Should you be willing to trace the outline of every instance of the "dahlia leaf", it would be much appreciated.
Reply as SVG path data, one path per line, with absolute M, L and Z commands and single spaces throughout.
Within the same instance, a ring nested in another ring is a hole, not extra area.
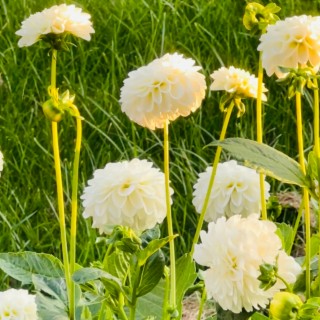
M 159 250 L 150 257 L 149 258 L 146 262 L 146 264 L 142 267 L 141 278 L 139 282 L 139 286 L 136 293 L 138 298 L 139 297 L 145 295 L 153 289 L 159 282 L 163 275 L 165 264 L 165 257 L 161 250 Z
M 65 320 L 69 319 L 67 309 L 68 300 L 65 279 L 61 278 L 51 278 L 43 276 L 38 275 L 34 275 L 32 278 L 34 286 L 37 291 L 36 297 L 37 309 L 38 315 L 43 319 L 48 319 Z
M 0 268 L 7 274 L 11 277 L 22 282 L 22 285 L 32 283 L 32 275 L 40 275 L 49 277 L 54 278 L 64 278 L 64 270 L 61 261 L 57 258 L 51 255 L 42 253 L 30 252 L 21 252 L 19 253 L 0 253 Z
M 145 295 L 141 297 L 137 300 L 136 316 L 136 320 L 140 320 L 149 318 L 152 319 L 162 319 L 163 311 L 163 307 L 165 291 L 165 281 L 161 279 L 158 284 L 152 291 Z
M 255 169 L 259 172 L 286 183 L 295 184 L 301 186 L 308 186 L 306 178 L 300 168 L 298 163 L 283 153 L 265 144 L 259 143 L 248 139 L 238 138 L 228 138 L 222 141 L 215 141 L 210 145 L 220 146 L 238 160 L 243 161 L 244 165 Z
M 161 248 L 172 239 L 173 240 L 178 235 L 175 235 L 171 237 L 169 236 L 165 238 L 159 239 L 157 239 L 150 241 L 146 248 L 145 248 L 137 253 L 138 260 L 138 264 L 139 266 L 143 266 L 146 262 L 148 258 Z
M 194 283 L 197 277 L 195 263 L 190 255 L 191 254 L 185 254 L 177 260 L 176 265 L 176 295 L 177 307 L 180 317 L 182 313 L 182 303 L 184 296 L 186 292 Z
M 294 232 L 292 226 L 289 225 L 285 223 L 276 223 L 277 227 L 277 231 L 276 232 L 282 242 L 282 246 L 286 253 L 290 255 L 291 251 L 294 239 Z

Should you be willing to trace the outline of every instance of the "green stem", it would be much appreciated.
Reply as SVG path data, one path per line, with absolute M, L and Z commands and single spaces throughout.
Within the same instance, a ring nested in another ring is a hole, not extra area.
M 169 132 L 168 124 L 168 120 L 166 120 L 164 126 L 164 166 L 165 182 L 166 204 L 167 211 L 166 211 L 168 230 L 168 234 L 170 238 L 169 244 L 170 254 L 170 297 L 169 295 L 170 306 L 174 311 L 176 307 L 176 279 L 175 256 L 175 251 L 173 233 L 173 225 L 172 218 L 170 197 L 169 174 L 170 173 L 169 168 L 169 137 L 168 130 Z
M 197 320 L 201 320 L 202 315 L 204 307 L 204 306 L 207 296 L 206 290 L 205 286 L 203 286 L 203 290 L 202 292 L 201 299 L 200 303 L 199 308 L 197 319 Z
M 64 268 L 67 288 L 69 297 L 70 297 L 70 291 L 71 279 L 69 265 L 68 249 L 67 244 L 66 228 L 65 219 L 64 204 L 63 189 L 61 169 L 60 157 L 58 137 L 58 126 L 57 122 L 52 121 L 52 138 L 53 144 L 54 162 L 56 175 L 57 193 L 59 220 L 61 240 L 62 247 L 63 261 Z M 56 71 L 57 51 L 53 49 L 52 53 L 51 74 L 51 93 L 53 93 L 53 98 L 55 98 L 56 86 Z M 71 316 L 70 319 L 74 319 Z
M 118 305 L 119 315 L 120 319 L 124 320 L 128 320 L 128 319 L 123 307 L 124 305 L 124 299 L 123 294 L 120 293 L 118 301 Z
M 318 167 L 317 173 L 318 187 L 320 190 L 320 152 L 319 137 L 320 133 L 319 126 L 319 91 L 317 78 L 315 78 L 314 81 L 314 87 L 315 85 L 314 94 L 314 109 L 313 107 L 314 115 L 314 150 L 317 161 L 317 169 Z M 319 191 L 317 195 L 318 205 L 318 233 L 320 236 L 320 196 Z M 320 258 L 318 260 L 318 270 L 320 270 Z M 318 257 L 320 257 L 320 246 L 319 245 Z
M 77 130 L 76 139 L 75 152 L 73 166 L 72 188 L 71 211 L 71 219 L 70 242 L 70 272 L 71 276 L 75 271 L 76 255 L 76 240 L 77 226 L 78 204 L 78 182 L 79 168 L 80 154 L 82 135 L 82 122 L 80 114 L 76 106 L 70 105 L 76 118 Z M 69 308 L 70 306 L 70 314 L 75 320 L 75 284 L 71 280 Z
M 218 146 L 214 158 L 212 172 L 210 178 L 209 183 L 204 202 L 203 207 L 201 211 L 195 235 L 193 239 L 193 242 L 190 255 L 192 256 L 194 252 L 195 246 L 197 243 L 199 238 L 203 223 L 205 214 L 209 203 L 211 192 L 213 185 L 217 169 L 218 164 L 219 162 L 222 149 L 220 146 Z M 232 111 L 234 106 L 233 100 L 227 110 L 226 115 L 224 119 L 223 126 L 220 135 L 219 141 L 223 140 L 225 137 L 228 125 Z
M 286 280 L 277 274 L 276 277 L 277 278 L 281 281 L 283 282 L 286 287 L 286 291 L 292 293 L 292 290 L 290 286 L 286 281 Z
M 303 189 L 303 204 L 305 212 L 305 235 L 306 239 L 305 250 L 306 272 L 306 299 L 310 298 L 310 285 L 311 281 L 310 266 L 311 255 L 310 250 L 310 242 L 311 232 L 310 221 L 311 221 L 310 217 L 309 198 L 308 190 L 305 186 Z M 301 93 L 296 92 L 296 106 L 297 128 L 297 133 L 299 156 L 299 161 L 302 172 L 306 175 L 305 160 L 304 155 L 303 136 L 302 123 L 301 100 Z
M 165 288 L 163 300 L 163 307 L 162 318 L 163 320 L 167 320 L 168 318 L 168 301 L 170 289 L 170 280 L 168 268 L 165 266 L 164 272 L 165 282 Z
M 131 125 L 132 133 L 133 149 L 133 157 L 136 158 L 137 156 L 137 148 L 136 133 L 136 129 L 134 124 L 133 121 Z
M 262 143 L 263 141 L 263 136 L 262 115 L 262 97 L 263 77 L 262 56 L 262 52 L 260 52 L 259 57 L 258 79 L 257 99 L 256 103 L 257 133 L 257 142 Z M 265 181 L 264 183 L 265 178 L 263 174 L 260 173 L 260 189 L 261 209 L 262 219 L 267 220 L 266 202 L 265 197 Z

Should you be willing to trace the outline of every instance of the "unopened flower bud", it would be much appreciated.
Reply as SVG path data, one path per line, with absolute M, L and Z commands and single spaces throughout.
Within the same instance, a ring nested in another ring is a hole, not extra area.
M 52 99 L 48 99 L 50 100 L 45 101 L 42 106 L 45 116 L 50 120 L 55 122 L 59 122 L 62 120 L 63 114 L 64 113 L 62 109 L 61 111 L 55 103 L 54 103 Z
M 299 296 L 296 295 L 292 293 L 286 292 L 279 292 L 274 295 L 274 296 L 271 302 L 269 312 L 270 319 L 277 320 L 291 320 L 298 319 L 298 313 L 299 309 L 303 304 Z

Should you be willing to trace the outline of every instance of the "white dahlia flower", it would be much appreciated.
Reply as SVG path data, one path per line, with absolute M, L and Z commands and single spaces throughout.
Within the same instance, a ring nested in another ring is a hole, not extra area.
M 21 289 L 10 289 L 0 293 L 0 319 L 3 320 L 7 319 L 10 320 L 34 320 L 38 319 L 37 314 L 37 309 L 35 299 L 35 295 L 29 294 L 27 290 Z
M 296 68 L 312 67 L 316 72 L 319 68 L 320 62 L 320 17 L 315 17 L 303 15 L 301 16 L 296 16 L 277 21 L 274 25 L 268 25 L 265 35 L 264 33 L 260 38 L 260 44 L 257 49 L 262 52 L 262 65 L 268 75 L 271 76 L 274 72 L 278 78 L 283 78 L 286 74 L 280 71 L 279 67 L 292 68 L 298 69 Z
M 165 120 L 173 121 L 180 116 L 187 116 L 199 108 L 204 97 L 206 88 L 205 77 L 198 72 L 201 68 L 195 65 L 194 59 L 187 59 L 175 52 L 174 54 L 167 54 L 160 58 L 153 61 L 147 65 L 129 73 L 128 78 L 124 80 L 124 84 L 121 90 L 120 102 L 122 111 L 133 121 L 144 127 L 154 130 L 156 128 L 163 128 Z
M 222 67 L 211 74 L 213 81 L 210 87 L 211 90 L 216 91 L 225 91 L 229 93 L 234 94 L 242 98 L 257 98 L 258 80 L 255 76 L 244 70 L 232 66 L 228 68 Z M 262 95 L 262 100 L 265 101 L 268 99 L 264 93 Z M 268 91 L 263 84 L 262 91 L 263 93 Z
M 56 34 L 69 33 L 75 35 L 75 36 L 89 41 L 91 37 L 90 33 L 95 33 L 90 20 L 91 16 L 88 14 L 81 11 L 83 10 L 72 5 L 60 4 L 62 5 L 56 5 L 48 9 L 45 9 L 41 12 L 37 12 L 22 22 L 21 29 L 16 32 L 16 34 L 22 37 L 18 43 L 18 47 L 30 46 L 39 40 L 45 35 L 52 34 Z
M 209 222 L 217 220 L 221 216 L 231 217 L 232 215 L 239 214 L 243 216 L 246 216 L 252 213 L 259 213 L 261 209 L 260 186 L 259 174 L 254 170 L 238 164 L 234 159 L 233 160 L 218 164 L 213 186 L 211 192 L 207 209 L 205 216 L 205 220 Z M 212 167 L 210 165 L 205 172 L 199 174 L 199 178 L 194 186 L 193 199 L 193 203 L 198 213 L 201 213 L 208 187 L 212 171 Z M 269 183 L 265 181 L 265 198 L 268 199 L 270 187 Z
M 194 258 L 197 263 L 208 268 L 203 273 L 203 277 L 208 294 L 208 298 L 212 298 L 225 310 L 229 310 L 235 313 L 239 313 L 244 309 L 249 312 L 255 309 L 265 308 L 275 293 L 285 288 L 284 282 L 278 280 L 275 285 L 266 291 L 260 288 L 260 281 L 257 279 L 260 275 L 260 271 L 259 266 L 266 263 L 278 265 L 278 275 L 284 279 L 287 283 L 291 283 L 295 282 L 297 276 L 301 271 L 300 265 L 291 257 L 286 254 L 281 248 L 281 242 L 279 238 L 275 233 L 276 229 L 276 225 L 272 222 L 258 220 L 258 215 L 253 214 L 248 217 L 244 218 L 239 215 L 236 215 L 227 220 L 223 217 L 214 222 L 209 223 L 208 228 L 208 232 L 202 231 L 200 235 L 202 243 L 195 246 Z
M 134 160 L 107 164 L 104 169 L 95 170 L 93 179 L 89 180 L 82 196 L 84 211 L 83 215 L 85 218 L 92 217 L 93 221 L 92 227 L 99 228 L 100 233 L 110 233 L 115 225 L 120 225 L 132 228 L 135 232 L 141 232 L 147 229 L 153 228 L 157 223 L 161 223 L 166 216 L 165 183 L 164 174 L 157 169 L 152 167 L 153 163 L 146 160 L 132 159 Z M 170 195 L 174 191 L 170 188 Z

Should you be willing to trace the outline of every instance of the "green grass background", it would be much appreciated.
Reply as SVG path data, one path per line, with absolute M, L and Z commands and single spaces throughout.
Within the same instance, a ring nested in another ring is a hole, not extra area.
M 210 74 L 221 66 L 234 66 L 246 69 L 252 73 L 257 71 L 257 52 L 258 38 L 248 34 L 242 24 L 242 17 L 246 3 L 242 0 L 84 0 L 73 3 L 91 14 L 95 32 L 90 42 L 74 39 L 70 52 L 58 53 L 58 85 L 61 91 L 69 88 L 76 96 L 76 103 L 84 119 L 83 145 L 80 168 L 80 193 L 95 169 L 104 167 L 107 162 L 133 158 L 133 134 L 137 142 L 138 158 L 148 158 L 162 169 L 162 130 L 151 131 L 132 124 L 121 111 L 118 100 L 121 86 L 129 71 L 133 70 L 168 52 L 178 52 L 194 59 L 201 65 L 209 86 Z M 0 91 L 0 149 L 4 155 L 5 164 L 0 183 L 0 252 L 28 250 L 51 253 L 60 256 L 60 242 L 56 206 L 50 123 L 43 115 L 41 105 L 48 98 L 47 89 L 50 79 L 50 54 L 42 42 L 27 48 L 18 48 L 16 32 L 20 27 L 21 22 L 31 14 L 61 2 L 41 0 L 0 0 L 0 71 L 3 81 Z M 213 160 L 214 148 L 205 146 L 219 136 L 223 118 L 219 108 L 219 93 L 208 92 L 202 108 L 187 118 L 181 118 L 170 125 L 171 151 L 171 181 L 175 192 L 173 210 L 175 231 L 181 235 L 176 243 L 178 256 L 189 249 L 196 223 L 197 215 L 192 205 L 192 187 L 198 175 Z M 264 141 L 295 158 L 297 154 L 294 102 L 285 99 L 285 90 L 272 79 L 264 79 L 270 93 L 264 116 Z M 70 187 L 75 131 L 74 120 L 67 118 L 59 124 L 67 213 L 70 212 Z M 80 207 L 78 237 L 78 261 L 83 265 L 104 255 L 104 246 L 95 244 L 97 232 L 90 227 L 91 222 L 82 219 Z M 228 135 L 255 139 L 255 106 L 253 101 L 246 101 L 247 112 L 240 120 L 233 115 L 228 131 Z M 320 0 L 280 0 L 275 2 L 282 7 L 280 17 L 305 14 L 319 15 Z M 309 99 L 304 99 L 305 139 L 307 148 L 312 144 L 312 105 Z M 0 274 L 0 290 L 9 285 L 9 279 Z M 274 191 L 283 187 L 276 183 Z

